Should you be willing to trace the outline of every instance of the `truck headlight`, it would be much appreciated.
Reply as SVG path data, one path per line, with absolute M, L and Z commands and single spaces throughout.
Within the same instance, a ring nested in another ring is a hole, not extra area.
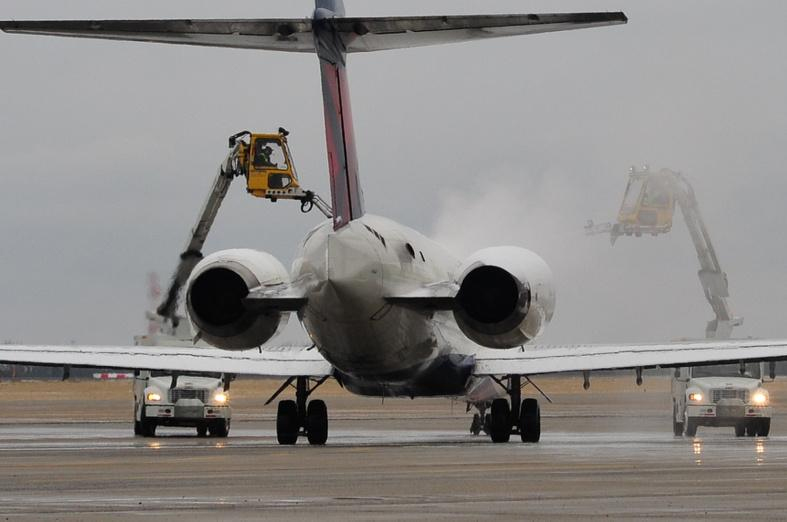
M 693 393 L 689 393 L 688 397 L 689 401 L 696 402 L 701 402 L 703 398 L 702 394 L 698 392 L 691 392 Z
M 768 395 L 762 390 L 757 390 L 752 396 L 752 402 L 756 405 L 761 406 L 767 404 L 768 400 Z
M 161 396 L 159 393 L 155 392 L 149 392 L 146 396 L 147 401 L 150 402 L 157 402 L 161 401 Z
M 221 391 L 217 391 L 213 396 L 213 401 L 218 404 L 226 404 L 228 400 L 228 394 L 225 392 Z

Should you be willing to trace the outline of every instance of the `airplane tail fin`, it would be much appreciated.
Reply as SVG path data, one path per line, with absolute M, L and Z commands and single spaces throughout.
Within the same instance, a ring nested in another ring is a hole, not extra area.
M 351 113 L 346 68 L 346 53 L 378 51 L 452 43 L 475 40 L 622 24 L 628 22 L 623 12 L 555 14 L 389 17 L 345 17 L 342 0 L 317 0 L 313 19 L 154 20 L 52 21 L 0 21 L 0 29 L 4 32 L 205 46 L 317 53 L 320 60 L 324 104 L 326 133 L 335 230 L 341 228 L 364 213 Z

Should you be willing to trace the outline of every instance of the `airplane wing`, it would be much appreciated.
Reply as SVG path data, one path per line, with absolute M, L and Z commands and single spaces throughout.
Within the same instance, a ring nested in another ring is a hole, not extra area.
M 476 354 L 475 375 L 530 375 L 576 371 L 605 370 L 639 368 L 691 366 L 743 362 L 758 362 L 776 360 L 787 360 L 787 339 L 772 340 L 715 340 L 650 344 L 611 344 L 559 346 L 545 346 L 533 345 L 518 349 L 504 350 L 482 349 Z
M 277 377 L 303 376 L 320 377 L 333 375 L 333 368 L 317 351 L 304 346 L 288 346 L 264 348 L 260 350 L 234 351 L 195 347 L 145 346 L 107 347 L 99 346 L 0 345 L 0 363 L 83 367 L 223 373 Z
M 484 15 L 460 16 L 379 17 L 359 17 L 335 18 L 314 22 L 310 19 L 140 20 L 78 20 L 0 21 L 0 29 L 9 33 L 15 33 L 206 46 L 314 53 L 313 23 L 329 23 L 341 34 L 346 52 L 365 52 L 443 44 L 507 36 L 523 35 L 622 24 L 628 21 L 622 12 L 594 13 Z

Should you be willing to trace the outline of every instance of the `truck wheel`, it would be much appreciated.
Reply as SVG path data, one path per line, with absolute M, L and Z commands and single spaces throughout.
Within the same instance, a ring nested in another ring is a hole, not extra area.
M 228 436 L 230 427 L 230 421 L 228 418 L 212 422 L 209 427 L 210 431 L 210 435 L 213 437 L 219 437 L 223 438 Z
M 134 420 L 134 434 L 135 436 L 139 436 L 143 435 L 141 423 L 140 421 Z
M 760 436 L 767 437 L 769 434 L 771 422 L 771 418 L 763 418 L 758 422 L 758 426 L 757 435 Z
M 321 400 L 312 400 L 307 404 L 306 425 L 306 433 L 309 444 L 316 445 L 324 445 L 327 439 L 328 433 L 328 423 L 327 408 L 325 402 Z
M 757 435 L 758 427 L 758 421 L 750 421 L 746 423 L 746 435 L 749 437 L 753 437 Z
M 744 423 L 738 423 L 734 425 L 735 436 L 738 437 L 742 437 L 744 436 L 746 431 L 746 427 Z
M 196 427 L 196 429 L 198 437 L 206 437 L 207 435 L 208 430 L 208 426 L 204 424 Z
M 278 443 L 282 445 L 291 445 L 297 442 L 299 427 L 299 421 L 297 407 L 295 401 L 289 400 L 281 400 L 278 405 L 276 424 L 276 430 Z
M 520 410 L 520 434 L 522 442 L 537 443 L 540 439 L 541 428 L 540 409 L 537 399 L 528 398 L 523 401 Z
M 697 428 L 698 427 L 696 421 L 689 419 L 686 423 L 686 429 L 685 433 L 687 437 L 692 437 L 696 436 Z
M 157 427 L 155 422 L 144 417 L 140 420 L 141 426 L 141 433 L 143 437 L 155 437 L 156 427 Z
M 490 425 L 490 436 L 492 441 L 496 443 L 508 442 L 510 438 L 511 430 L 510 407 L 507 399 L 499 398 L 492 401 Z

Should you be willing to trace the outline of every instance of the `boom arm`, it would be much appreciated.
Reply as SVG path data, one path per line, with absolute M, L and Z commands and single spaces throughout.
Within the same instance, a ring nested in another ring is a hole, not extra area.
M 728 339 L 731 335 L 733 328 L 742 324 L 742 318 L 735 317 L 727 300 L 729 296 L 727 275 L 722 270 L 707 229 L 700 213 L 699 206 L 693 188 L 682 174 L 670 171 L 672 175 L 671 179 L 676 199 L 693 242 L 700 265 L 698 275 L 706 298 L 714 312 L 716 318 L 708 323 L 706 329 L 706 338 Z
M 188 237 L 185 249 L 180 255 L 180 260 L 174 273 L 165 298 L 157 310 L 158 314 L 171 322 L 175 327 L 178 323 L 177 308 L 180 290 L 186 282 L 192 270 L 203 257 L 202 249 L 222 203 L 225 198 L 232 181 L 241 171 L 232 163 L 237 160 L 238 142 L 222 163 L 214 180 L 208 196 L 204 203 L 197 220 Z

